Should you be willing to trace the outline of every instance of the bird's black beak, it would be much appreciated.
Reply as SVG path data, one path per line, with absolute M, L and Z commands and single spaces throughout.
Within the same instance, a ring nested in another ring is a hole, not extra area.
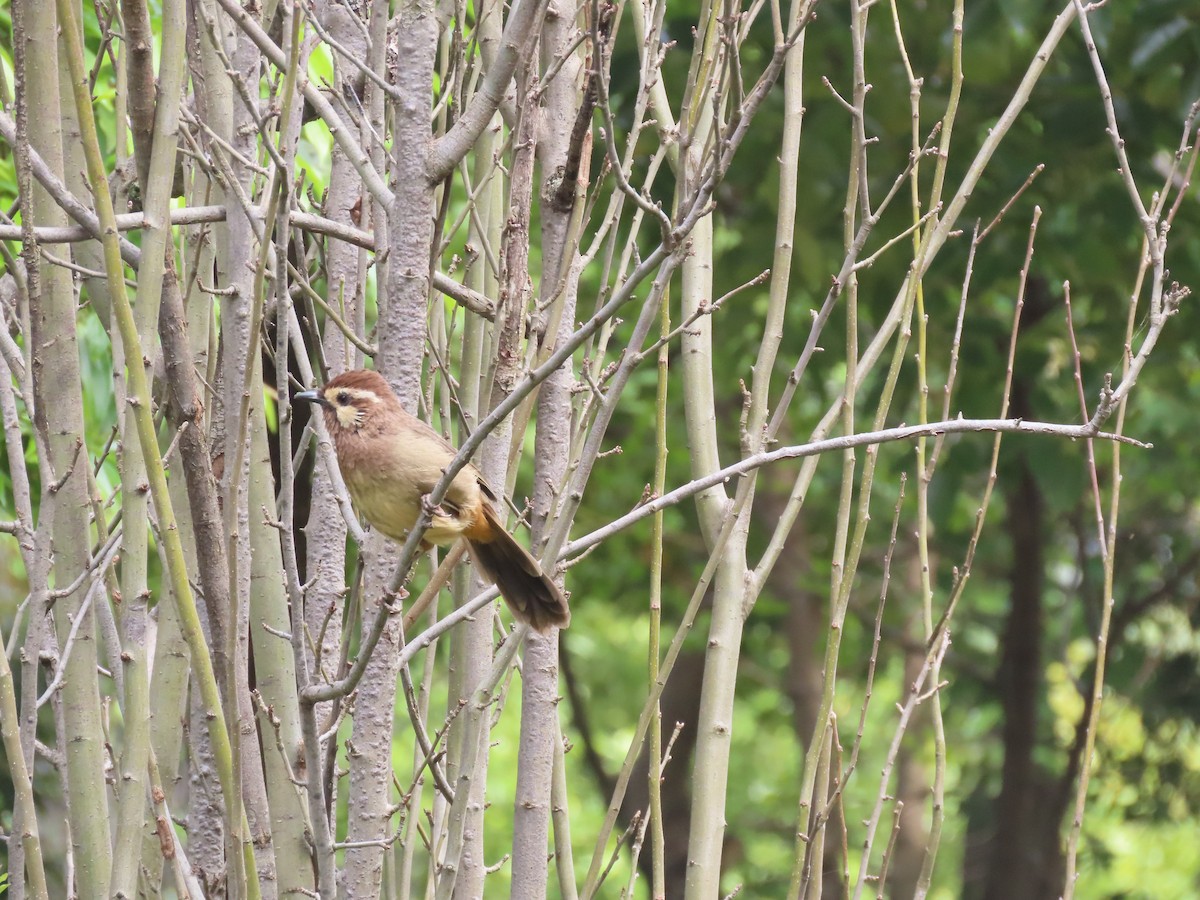
M 332 404 L 319 392 L 315 390 L 310 390 L 297 393 L 293 397 L 293 402 L 300 401 L 317 404 L 328 408 L 332 408 Z

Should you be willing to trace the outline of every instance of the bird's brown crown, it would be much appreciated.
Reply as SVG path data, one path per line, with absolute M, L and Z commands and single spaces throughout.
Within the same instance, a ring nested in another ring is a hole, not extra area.
M 374 409 L 398 406 L 398 401 L 384 378 L 373 370 L 354 370 L 339 375 L 329 381 L 321 390 L 324 408 L 331 425 L 346 429 L 355 430 L 362 426 L 364 418 Z

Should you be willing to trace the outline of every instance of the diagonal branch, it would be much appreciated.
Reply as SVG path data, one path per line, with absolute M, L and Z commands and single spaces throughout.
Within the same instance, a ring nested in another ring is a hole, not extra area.
M 635 509 L 605 526 L 571 542 L 564 548 L 563 557 L 576 557 L 602 541 L 660 510 L 731 479 L 785 459 L 798 459 L 865 446 L 869 446 L 924 437 L 969 433 L 1017 433 L 1054 436 L 1075 440 L 1092 438 L 1113 441 L 1147 449 L 1154 446 L 1123 435 L 1100 431 L 1097 422 L 1075 425 L 1017 419 L 959 419 L 917 425 L 903 425 L 883 430 L 840 436 L 782 448 L 749 456 L 707 476 L 694 480 Z
M 549 0 L 521 0 L 510 14 L 502 35 L 499 49 L 486 76 L 463 113 L 446 134 L 436 140 L 430 150 L 427 162 L 427 175 L 431 183 L 439 182 L 449 175 L 475 144 L 499 107 L 511 83 L 518 64 L 528 52 L 537 29 L 535 25 L 542 21 Z

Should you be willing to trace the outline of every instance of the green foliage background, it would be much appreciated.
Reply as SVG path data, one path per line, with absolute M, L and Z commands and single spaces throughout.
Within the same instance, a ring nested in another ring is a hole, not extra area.
M 1197 409 L 1200 404 L 1200 315 L 1187 300 L 1138 384 L 1126 431 L 1155 449 L 1124 452 L 1116 606 L 1154 598 L 1114 641 L 1084 838 L 1078 897 L 1200 897 L 1200 740 L 1200 622 Z M 1033 385 L 1030 403 L 1038 419 L 1070 421 L 1079 417 L 1061 287 L 1070 280 L 1086 395 L 1093 403 L 1106 373 L 1117 370 L 1141 236 L 1115 166 L 1089 61 L 1076 31 L 1065 41 L 969 206 L 963 222 L 988 221 L 1039 164 L 1046 168 L 982 249 L 977 261 L 952 412 L 991 417 L 998 407 L 1017 279 L 1034 203 L 1043 210 L 1032 274 L 1044 299 L 1044 315 L 1022 332 L 1017 370 Z M 790 553 L 798 558 L 771 583 L 746 627 L 729 790 L 729 889 L 742 883 L 745 897 L 782 897 L 792 857 L 796 781 L 803 758 L 785 685 L 789 596 L 798 592 L 827 597 L 840 462 L 828 459 L 820 467 Z M 1051 779 L 1061 774 L 1094 659 L 1100 570 L 1082 447 L 1048 440 L 1007 438 L 999 481 L 1012 476 L 1014 459 L 1028 460 L 1047 505 L 1045 648 L 1038 762 Z M 949 749 L 946 823 L 934 896 L 961 897 L 971 837 L 987 827 L 1003 761 L 994 663 L 1008 606 L 1009 549 L 997 496 L 947 658 L 943 698 Z M 564 640 L 602 761 L 615 773 L 627 747 L 645 691 L 648 524 L 609 540 L 571 574 L 574 623 Z M 809 321 L 843 255 L 841 215 L 847 176 L 847 113 L 819 80 L 845 91 L 850 75 L 848 9 L 825 3 L 807 34 L 806 108 L 793 285 L 779 367 L 781 377 L 803 345 Z M 1154 159 L 1177 148 L 1183 116 L 1200 93 L 1200 8 L 1184 2 L 1109 3 L 1092 18 L 1138 183 L 1157 184 Z M 1013 90 L 1054 15 L 1042 2 L 970 2 L 964 32 L 965 85 L 947 181 L 954 185 Z M 778 94 L 767 103 L 718 198 L 715 294 L 721 296 L 770 266 L 773 246 L 781 104 Z M 857 723 L 887 535 L 902 473 L 913 476 L 911 447 L 893 444 L 882 450 L 870 540 L 845 639 L 837 713 L 847 747 Z M 611 434 L 621 451 L 599 461 L 576 531 L 582 533 L 626 511 L 652 479 L 655 371 L 638 372 Z M 872 195 L 880 196 L 903 165 L 910 148 L 908 86 L 885 6 L 874 11 L 867 52 Z M 900 644 L 919 618 L 919 598 L 894 577 L 860 770 L 846 793 L 852 819 L 870 808 L 904 680 Z M 984 485 L 990 440 L 968 436 L 952 443 L 933 488 L 934 531 L 938 542 L 937 596 L 944 599 L 968 538 Z M 741 407 L 738 379 L 748 380 L 766 291 L 758 287 L 733 299 L 716 317 L 717 387 L 732 457 Z M 923 78 L 923 118 L 932 123 L 944 108 L 950 84 L 949 3 L 904 4 L 905 39 L 914 70 Z M 945 251 L 924 286 L 931 322 L 931 384 L 943 380 L 969 234 Z M 677 621 L 704 558 L 694 511 L 687 505 L 668 510 L 664 621 Z M 108 340 L 87 308 L 79 313 L 90 448 L 104 447 L 113 415 Z M 490 779 L 489 862 L 506 853 L 515 775 L 517 692 L 496 729 Z M 800 442 L 840 389 L 844 370 L 832 352 L 815 363 L 784 438 Z M 571 753 L 571 804 L 577 859 L 585 862 L 607 802 L 577 753 Z M 1200 196 L 1194 186 L 1180 203 L 1168 261 L 1174 279 L 1195 286 L 1200 265 Z M 908 261 L 901 249 L 861 274 L 860 317 L 868 337 L 896 293 Z M 6 636 L 24 591 L 18 556 L 7 547 L 0 557 L 0 623 Z M 683 81 L 692 3 L 669 3 L 668 32 L 682 47 L 668 56 L 664 76 L 670 86 Z M 310 124 L 298 155 L 319 195 L 328 159 L 327 137 Z M 669 422 L 668 487 L 690 480 L 681 409 Z M 629 61 L 616 58 L 612 96 L 618 114 L 634 89 Z M 0 155 L 0 204 L 9 208 L 16 196 L 11 152 Z M 788 490 L 793 469 L 764 474 L 760 504 Z M 770 32 L 759 28 L 742 56 L 752 68 L 770 55 Z M 875 234 L 894 235 L 909 223 L 902 203 L 888 212 Z M 11 485 L 0 454 L 0 519 L 12 518 Z M 7 10 L 0 10 L 3 62 L 11 85 L 10 29 Z M 904 375 L 913 406 L 893 410 L 893 424 L 915 417 L 914 369 Z M 933 760 L 925 731 L 909 737 L 915 754 Z M 0 820 L 7 824 L 11 786 L 0 778 Z M 845 340 L 836 317 L 822 342 L 833 349 Z M 399 737 L 395 764 L 407 766 L 412 748 Z M 689 762 L 676 759 L 666 777 L 686 779 Z M 99 474 L 106 491 L 118 483 L 110 462 Z M 1112 462 L 1109 447 L 1096 447 L 1102 474 Z M 582 740 L 567 710 L 568 736 Z M 668 202 L 672 185 L 662 180 L 659 197 Z M 705 621 L 690 639 L 702 648 Z M 612 880 L 629 878 L 623 861 Z M 314 57 L 314 76 L 329 62 Z

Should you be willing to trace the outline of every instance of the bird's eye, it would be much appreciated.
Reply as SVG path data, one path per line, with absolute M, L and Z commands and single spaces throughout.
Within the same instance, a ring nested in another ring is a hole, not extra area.
M 350 402 L 350 394 L 346 391 L 342 391 L 337 394 L 337 402 L 341 405 L 348 405 Z

